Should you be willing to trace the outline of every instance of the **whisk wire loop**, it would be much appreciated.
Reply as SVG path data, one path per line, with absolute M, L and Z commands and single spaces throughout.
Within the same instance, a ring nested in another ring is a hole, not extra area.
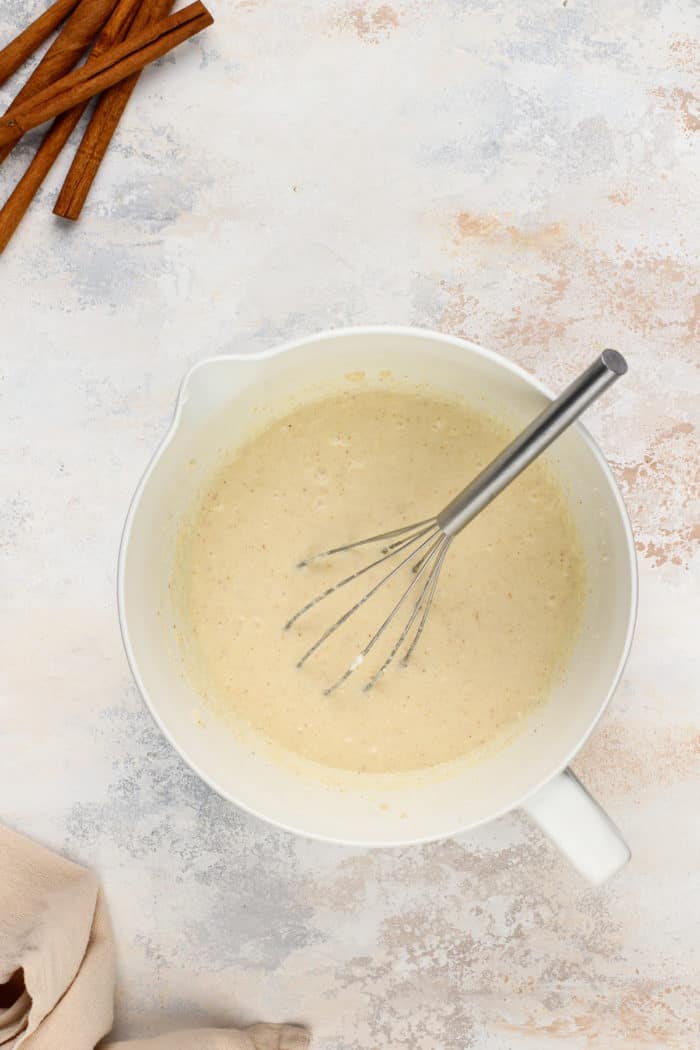
M 440 531 L 436 525 L 433 529 L 429 527 L 407 541 L 391 553 L 382 557 L 370 565 L 346 578 L 338 584 L 324 592 L 314 600 L 304 609 L 289 621 L 288 627 L 305 612 L 324 598 L 372 568 L 401 553 L 408 547 L 413 545 L 417 539 L 421 540 L 416 548 L 410 549 L 408 554 L 361 598 L 329 627 L 297 663 L 297 667 L 302 667 L 309 657 L 314 654 L 327 639 L 333 634 L 384 585 L 390 580 L 410 561 L 436 538 Z M 427 531 L 428 537 L 421 539 Z
M 369 654 L 395 618 L 399 610 L 407 600 L 412 592 L 418 585 L 423 575 L 440 548 L 447 540 L 441 533 L 435 540 L 427 552 L 421 559 L 421 567 L 403 592 L 381 625 L 372 636 L 359 655 L 335 683 L 323 691 L 325 695 L 329 695 L 337 689 L 360 665 Z M 365 688 L 370 688 L 380 675 L 376 675 Z M 415 616 L 415 609 L 409 621 L 409 627 Z M 422 595 L 418 600 L 417 609 L 422 599 Z

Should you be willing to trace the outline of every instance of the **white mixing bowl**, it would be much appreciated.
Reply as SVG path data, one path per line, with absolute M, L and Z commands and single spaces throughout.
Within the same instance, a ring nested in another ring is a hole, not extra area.
M 583 427 L 577 424 L 548 450 L 547 459 L 568 495 L 586 553 L 590 583 L 582 629 L 562 682 L 510 746 L 472 766 L 442 777 L 418 774 L 389 777 L 341 774 L 326 780 L 305 776 L 219 723 L 212 712 L 203 709 L 184 674 L 172 628 L 167 592 L 179 523 L 222 456 L 247 436 L 253 413 L 258 421 L 272 406 L 346 386 L 348 373 L 364 372 L 370 385 L 383 369 L 400 379 L 461 396 L 518 427 L 542 409 L 550 395 L 517 366 L 471 343 L 419 329 L 368 327 L 327 332 L 262 354 L 210 358 L 195 366 L 184 380 L 172 422 L 137 489 L 125 525 L 119 561 L 118 602 L 124 644 L 136 682 L 157 724 L 194 771 L 225 798 L 281 828 L 330 841 L 371 846 L 405 845 L 450 836 L 523 806 L 588 878 L 599 883 L 627 862 L 630 853 L 615 827 L 567 767 L 597 723 L 617 685 L 631 646 L 637 602 L 636 556 L 630 526 L 621 496 L 600 450 Z

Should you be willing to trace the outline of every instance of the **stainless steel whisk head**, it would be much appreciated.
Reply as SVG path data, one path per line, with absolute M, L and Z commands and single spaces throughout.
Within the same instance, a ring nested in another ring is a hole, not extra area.
M 299 563 L 299 569 L 313 562 L 371 544 L 383 544 L 382 556 L 349 575 L 319 594 L 293 616 L 284 627 L 288 629 L 303 615 L 324 599 L 368 572 L 399 557 L 399 561 L 368 591 L 331 625 L 297 662 L 299 668 L 319 649 L 321 645 L 382 587 L 412 561 L 412 578 L 384 621 L 340 678 L 323 692 L 327 695 L 336 690 L 361 664 L 387 630 L 405 603 L 414 595 L 415 599 L 407 623 L 383 664 L 363 688 L 370 689 L 391 663 L 407 639 L 417 621 L 417 627 L 400 663 L 405 666 L 419 641 L 426 623 L 444 559 L 453 538 L 442 531 L 435 517 L 328 550 Z
M 581 415 L 598 396 L 628 370 L 620 352 L 607 348 L 563 393 L 552 402 L 436 516 L 327 550 L 302 561 L 298 568 L 371 544 L 381 545 L 381 556 L 327 588 L 301 608 L 285 625 L 286 630 L 322 601 L 372 570 L 394 561 L 393 567 L 323 633 L 297 662 L 299 668 L 360 608 L 404 569 L 411 572 L 409 582 L 378 629 L 340 677 L 323 691 L 325 695 L 331 694 L 355 672 L 385 634 L 404 607 L 410 610 L 405 624 L 383 663 L 365 685 L 364 690 L 371 689 L 405 646 L 400 665 L 406 665 L 420 640 L 430 612 L 444 560 L 454 537 Z

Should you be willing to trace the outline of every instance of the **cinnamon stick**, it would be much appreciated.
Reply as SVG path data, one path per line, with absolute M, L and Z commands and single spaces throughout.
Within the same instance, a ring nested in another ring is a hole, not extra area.
M 37 18 L 13 40 L 0 51 L 0 86 L 21 67 L 24 62 L 37 50 L 72 12 L 80 0 L 55 0 L 48 9 Z
M 103 93 L 98 102 L 75 155 L 53 210 L 55 215 L 73 221 L 78 220 L 104 156 L 141 75 L 139 71 Z M 173 0 L 144 0 L 133 22 L 131 32 L 136 33 L 153 21 L 168 14 Z
M 116 0 L 81 0 L 59 34 L 6 112 L 5 117 L 9 117 L 15 108 L 69 72 L 83 55 L 116 5 Z M 14 146 L 14 141 L 0 147 L 0 163 L 2 163 Z
M 0 147 L 14 144 L 28 131 L 74 107 L 123 80 L 213 23 L 213 18 L 201 0 L 196 0 L 186 8 L 155 23 L 116 46 L 88 66 L 83 66 L 65 76 L 18 106 L 0 120 Z
M 0 254 L 5 249 L 48 173 L 87 108 L 87 101 L 57 118 L 45 136 L 25 173 L 0 211 Z M 142 0 L 118 0 L 117 5 L 98 37 L 87 61 L 88 65 L 93 63 L 115 45 L 125 38 L 135 20 L 135 15 Z

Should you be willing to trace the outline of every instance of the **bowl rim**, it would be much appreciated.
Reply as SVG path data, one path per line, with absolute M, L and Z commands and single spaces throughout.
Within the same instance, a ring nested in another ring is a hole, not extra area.
M 130 539 L 143 494 L 160 459 L 179 427 L 190 381 L 196 373 L 213 365 L 225 362 L 244 364 L 270 359 L 300 348 L 341 338 L 386 335 L 429 340 L 468 350 L 513 373 L 533 389 L 552 400 L 554 394 L 521 366 L 498 353 L 466 339 L 422 327 L 375 324 L 328 329 L 259 351 L 208 355 L 190 367 L 181 381 L 171 421 L 148 461 L 129 504 L 119 545 L 117 572 L 117 603 L 120 632 L 128 664 L 139 693 L 157 727 L 171 746 L 195 774 L 223 799 L 269 825 L 308 839 L 350 847 L 373 848 L 397 848 L 439 841 L 468 832 L 523 806 L 567 767 L 585 745 L 605 712 L 621 680 L 631 651 L 638 615 L 639 581 L 635 542 L 628 511 L 613 473 L 600 447 L 582 422 L 578 420 L 572 427 L 588 446 L 612 494 L 625 534 L 629 573 L 628 618 L 623 646 L 608 689 L 586 731 L 564 757 L 553 762 L 550 770 L 516 799 L 476 821 L 459 824 L 418 837 L 392 838 L 385 841 L 357 839 L 325 834 L 278 820 L 232 794 L 190 757 L 186 747 L 178 740 L 165 723 L 141 676 L 130 637 L 125 592 L 125 569 Z

